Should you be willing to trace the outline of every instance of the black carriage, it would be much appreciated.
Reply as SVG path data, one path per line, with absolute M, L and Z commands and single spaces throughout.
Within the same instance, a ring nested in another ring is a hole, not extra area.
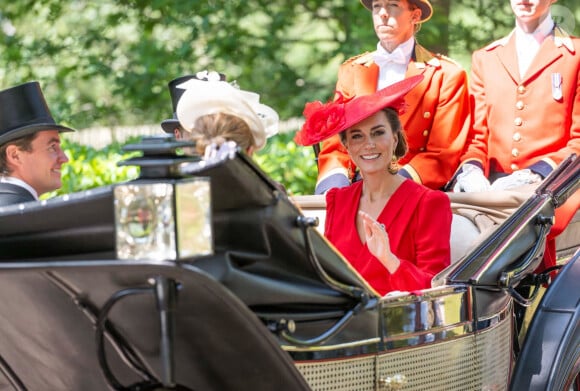
M 579 390 L 580 354 L 580 253 L 569 256 L 555 279 L 533 273 L 540 261 L 555 208 L 580 186 L 578 161 L 574 156 L 564 162 L 520 208 L 468 253 L 437 276 L 432 289 L 378 296 L 316 229 L 317 220 L 289 198 L 247 156 L 223 148 L 211 162 L 175 155 L 184 144 L 168 138 L 151 138 L 136 146 L 145 154 L 126 163 L 142 166 L 139 180 L 36 202 L 0 208 L 0 389 L 5 390 L 503 390 Z M 529 299 L 544 290 L 541 300 Z

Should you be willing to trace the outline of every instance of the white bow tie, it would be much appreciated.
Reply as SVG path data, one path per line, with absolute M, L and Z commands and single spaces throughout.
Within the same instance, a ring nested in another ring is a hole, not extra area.
M 391 54 L 385 51 L 380 51 L 375 52 L 374 57 L 373 56 L 375 63 L 380 67 L 381 67 L 390 63 L 397 64 L 406 65 L 407 61 L 406 57 L 401 48 L 400 47 L 395 49 Z

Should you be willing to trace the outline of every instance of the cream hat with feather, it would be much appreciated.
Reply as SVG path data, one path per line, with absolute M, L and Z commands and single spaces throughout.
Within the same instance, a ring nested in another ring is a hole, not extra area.
M 261 148 L 266 144 L 266 139 L 278 133 L 279 119 L 277 112 L 270 107 L 260 103 L 260 96 L 256 93 L 239 89 L 224 81 L 204 81 L 191 79 L 177 86 L 185 90 L 176 107 L 176 115 L 183 129 L 189 132 L 193 131 L 196 120 L 204 115 L 222 113 L 233 115 L 243 119 L 248 125 L 253 134 L 257 149 Z

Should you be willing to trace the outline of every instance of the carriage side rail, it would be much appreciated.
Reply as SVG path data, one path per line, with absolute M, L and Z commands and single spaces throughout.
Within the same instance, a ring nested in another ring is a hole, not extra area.
M 542 183 L 536 190 L 534 195 L 527 200 L 509 217 L 483 240 L 468 254 L 460 261 L 452 265 L 438 275 L 434 281 L 436 285 L 446 284 L 465 283 L 483 287 L 506 289 L 516 286 L 523 278 L 532 273 L 542 260 L 545 238 L 553 222 L 555 208 L 563 204 L 574 192 L 580 188 L 580 162 L 574 153 L 561 163 Z

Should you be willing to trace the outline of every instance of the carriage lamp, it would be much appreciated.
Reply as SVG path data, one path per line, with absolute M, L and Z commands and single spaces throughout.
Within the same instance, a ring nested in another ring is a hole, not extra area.
M 135 182 L 118 185 L 114 188 L 116 251 L 117 258 L 125 260 L 143 260 L 158 261 L 177 260 L 210 254 L 214 251 L 211 226 L 210 183 L 209 178 L 193 178 L 195 179 L 166 182 Z

